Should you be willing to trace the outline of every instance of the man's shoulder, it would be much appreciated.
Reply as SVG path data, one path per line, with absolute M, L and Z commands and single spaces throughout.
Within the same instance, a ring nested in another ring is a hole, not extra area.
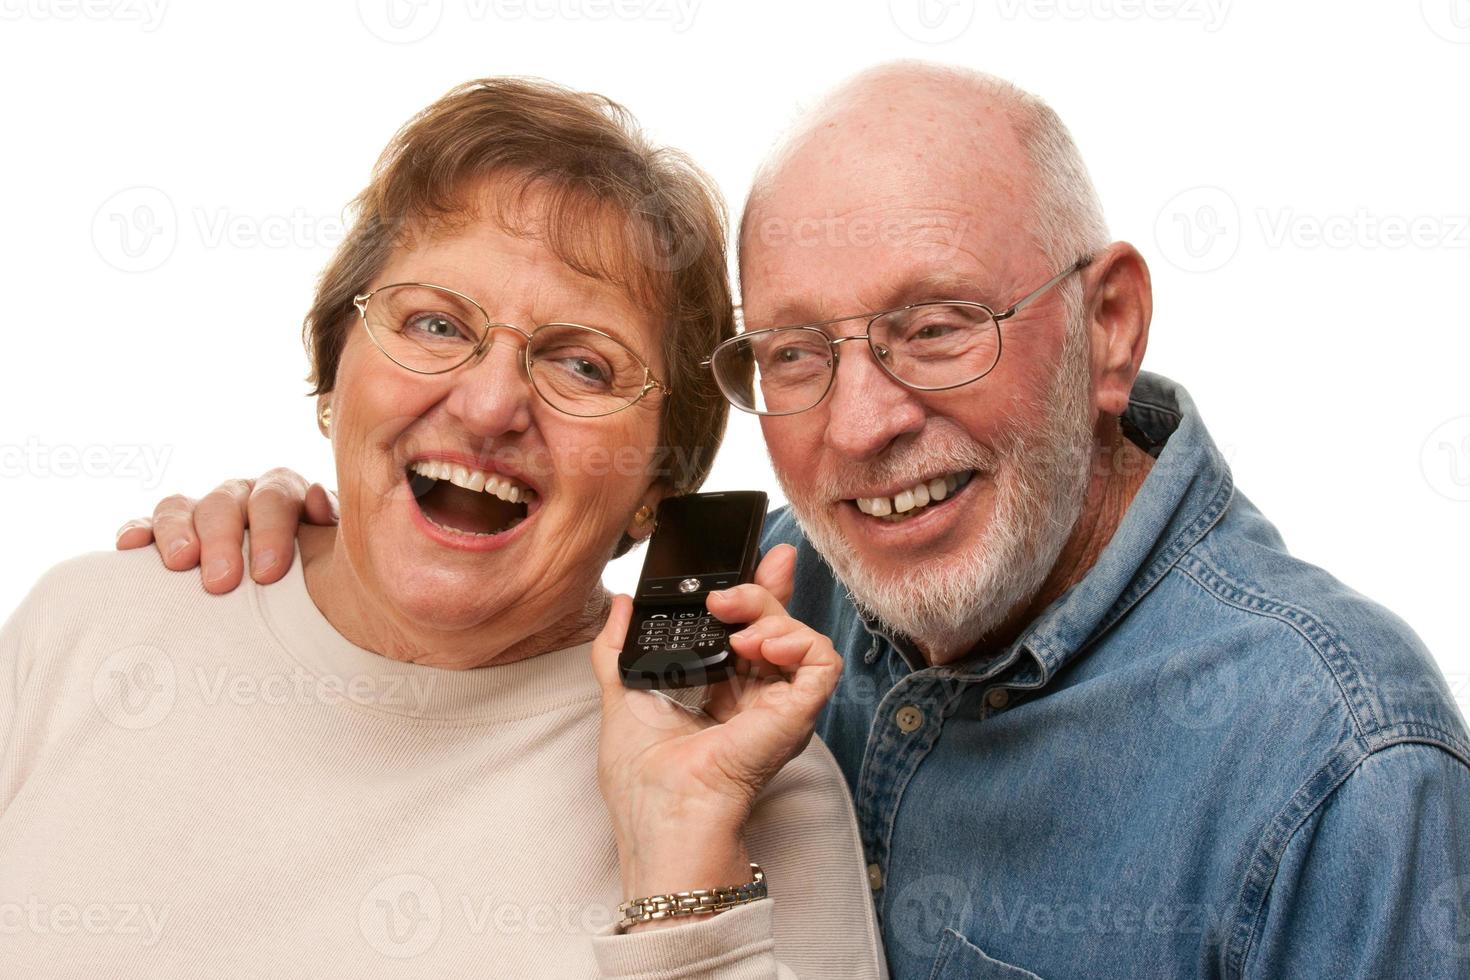
M 1333 708 L 1366 751 L 1403 741 L 1433 741 L 1470 762 L 1470 738 L 1452 690 L 1422 640 L 1404 620 L 1380 604 L 1349 587 L 1322 568 L 1290 554 L 1273 527 L 1244 498 L 1236 498 L 1226 519 L 1179 560 L 1177 571 L 1208 599 L 1210 623 L 1199 624 L 1216 635 L 1233 636 L 1243 644 L 1241 670 L 1273 673 L 1274 689 L 1291 693 L 1278 701 L 1283 711 L 1299 711 L 1304 699 Z
M 763 525 L 761 545 L 762 550 L 768 550 L 778 544 L 790 544 L 798 548 L 810 547 L 789 505 L 784 505 L 767 513 Z

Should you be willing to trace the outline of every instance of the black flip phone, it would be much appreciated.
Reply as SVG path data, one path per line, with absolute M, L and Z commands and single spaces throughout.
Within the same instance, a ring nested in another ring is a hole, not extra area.
M 767 505 L 766 494 L 756 491 L 696 494 L 667 498 L 660 503 L 634 600 L 632 619 L 619 662 L 624 685 L 631 688 L 658 689 L 693 687 L 719 681 L 732 671 L 735 655 L 728 645 L 728 635 L 742 628 L 742 624 L 726 624 L 714 618 L 704 606 L 708 593 L 752 581 L 759 554 L 759 540 Z

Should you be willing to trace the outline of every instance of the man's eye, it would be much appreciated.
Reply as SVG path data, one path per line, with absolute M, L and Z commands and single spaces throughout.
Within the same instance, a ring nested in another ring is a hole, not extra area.
M 929 340 L 942 338 L 962 328 L 954 324 L 943 321 L 931 321 L 920 325 L 910 335 L 909 340 Z

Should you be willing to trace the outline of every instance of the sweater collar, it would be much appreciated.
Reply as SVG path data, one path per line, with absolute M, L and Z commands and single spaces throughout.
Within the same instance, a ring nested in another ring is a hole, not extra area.
M 371 711 L 415 719 L 496 723 L 534 716 L 567 706 L 600 699 L 600 688 L 592 667 L 590 642 L 509 663 L 464 670 L 454 670 L 397 661 L 353 644 L 336 631 L 312 600 L 305 584 L 299 547 L 287 574 L 276 584 L 263 586 L 247 581 L 253 610 L 286 653 L 306 672 L 307 697 L 333 703 L 349 702 Z

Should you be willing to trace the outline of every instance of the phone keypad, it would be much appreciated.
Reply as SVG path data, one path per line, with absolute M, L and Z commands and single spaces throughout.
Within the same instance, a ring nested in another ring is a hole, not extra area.
M 728 626 L 703 610 L 682 610 L 671 613 L 657 613 L 639 623 L 637 645 L 641 653 L 682 652 L 712 653 L 724 647 L 729 631 Z

